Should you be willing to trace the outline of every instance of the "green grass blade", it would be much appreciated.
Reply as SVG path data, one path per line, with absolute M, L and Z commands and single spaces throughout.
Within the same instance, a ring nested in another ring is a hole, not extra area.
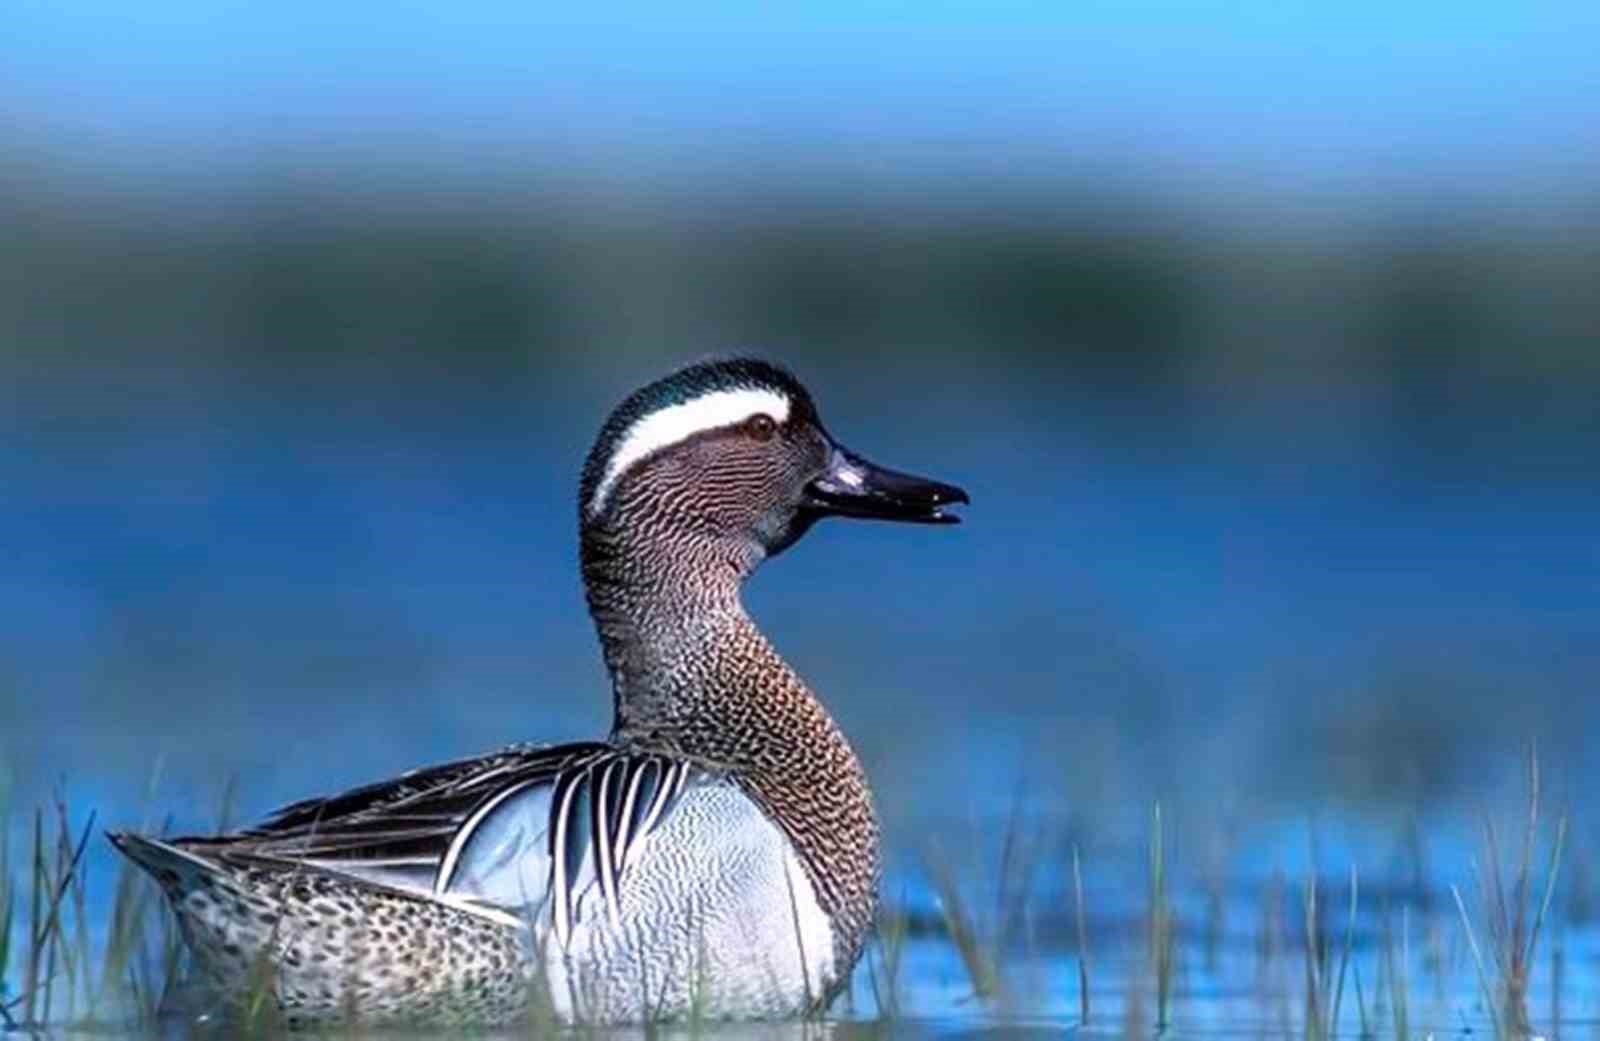
M 1075 843 L 1072 848 L 1072 858 L 1075 901 L 1075 913 L 1078 948 L 1078 970 L 1080 1001 L 1080 1026 L 1088 1026 L 1090 1021 L 1091 1003 L 1088 962 L 1089 957 L 1083 886 L 1079 850 Z
M 1479 981 L 1487 1011 L 1491 1018 L 1496 1036 L 1503 1036 L 1499 1007 L 1490 983 L 1490 977 L 1469 916 L 1457 886 L 1452 884 L 1450 889 L 1460 916 L 1476 967 Z
M 10 963 L 11 936 L 14 919 L 15 892 L 10 873 L 9 840 L 9 829 L 0 830 L 0 1006 L 3 1006 L 7 992 L 5 984 Z M 0 828 L 4 828 L 4 821 L 0 818 Z
M 24 982 L 24 998 L 23 1011 L 24 1019 L 30 1024 L 34 1023 L 35 1001 L 46 934 L 42 930 L 44 893 L 47 884 L 43 850 L 43 830 L 42 811 L 36 810 L 34 818 L 32 868 L 30 896 L 29 944 Z
M 1568 825 L 1568 816 L 1564 813 L 1558 820 L 1557 833 L 1546 869 L 1546 883 L 1542 899 L 1528 938 L 1528 944 L 1525 956 L 1526 963 L 1531 966 L 1535 955 L 1539 936 L 1551 905 L 1566 841 Z
M 0 1020 L 7 1029 L 16 1029 L 16 1025 L 11 1019 L 6 1007 L 9 991 L 5 985 L 7 977 L 6 972 L 9 965 L 11 934 L 14 916 L 15 893 L 9 881 L 9 865 L 0 860 Z

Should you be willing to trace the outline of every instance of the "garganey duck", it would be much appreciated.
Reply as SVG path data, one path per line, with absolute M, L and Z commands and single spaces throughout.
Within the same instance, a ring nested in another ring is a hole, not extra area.
M 613 687 L 616 721 L 606 742 L 517 746 L 286 807 L 252 829 L 219 837 L 167 839 L 114 833 L 116 846 L 159 880 L 175 910 L 201 980 L 226 1011 L 267 994 L 291 1024 L 333 1020 L 506 1024 L 543 1008 L 563 1022 L 614 1023 L 690 1017 L 776 1019 L 822 1009 L 847 979 L 873 926 L 880 872 L 879 828 L 866 776 L 848 741 L 813 692 L 779 655 L 741 605 L 741 585 L 762 561 L 789 547 L 823 516 L 843 516 L 941 524 L 958 521 L 945 507 L 968 500 L 960 488 L 879 468 L 844 449 L 825 430 L 809 393 L 791 374 L 762 360 L 736 359 L 692 365 L 633 393 L 607 419 L 583 469 L 580 490 L 581 563 L 586 592 Z

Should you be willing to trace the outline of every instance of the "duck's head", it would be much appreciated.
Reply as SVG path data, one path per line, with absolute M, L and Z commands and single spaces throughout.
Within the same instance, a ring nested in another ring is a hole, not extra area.
M 692 537 L 746 547 L 754 560 L 783 551 L 823 516 L 841 516 L 946 525 L 960 520 L 945 508 L 969 500 L 959 487 L 878 467 L 844 448 L 825 430 L 810 394 L 790 372 L 759 359 L 739 358 L 693 364 L 631 394 L 609 417 L 587 459 L 580 487 L 580 516 L 585 535 L 636 531 L 666 539 Z

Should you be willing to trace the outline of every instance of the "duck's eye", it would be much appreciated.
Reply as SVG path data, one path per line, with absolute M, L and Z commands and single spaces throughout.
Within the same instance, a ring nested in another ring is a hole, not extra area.
M 776 432 L 777 426 L 776 421 L 770 416 L 764 413 L 756 413 L 748 418 L 744 424 L 745 433 L 757 440 L 762 441 L 770 440 Z

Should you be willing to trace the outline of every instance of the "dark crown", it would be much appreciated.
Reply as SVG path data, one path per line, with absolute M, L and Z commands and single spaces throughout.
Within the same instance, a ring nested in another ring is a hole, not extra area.
M 641 419 L 665 408 L 686 403 L 711 393 L 733 390 L 770 390 L 785 395 L 790 401 L 794 410 L 791 414 L 814 418 L 815 410 L 809 394 L 793 374 L 778 365 L 754 357 L 736 357 L 724 359 L 710 359 L 692 364 L 635 391 L 615 408 L 605 422 L 585 461 L 580 481 L 580 517 L 586 517 L 591 502 L 620 441 Z

